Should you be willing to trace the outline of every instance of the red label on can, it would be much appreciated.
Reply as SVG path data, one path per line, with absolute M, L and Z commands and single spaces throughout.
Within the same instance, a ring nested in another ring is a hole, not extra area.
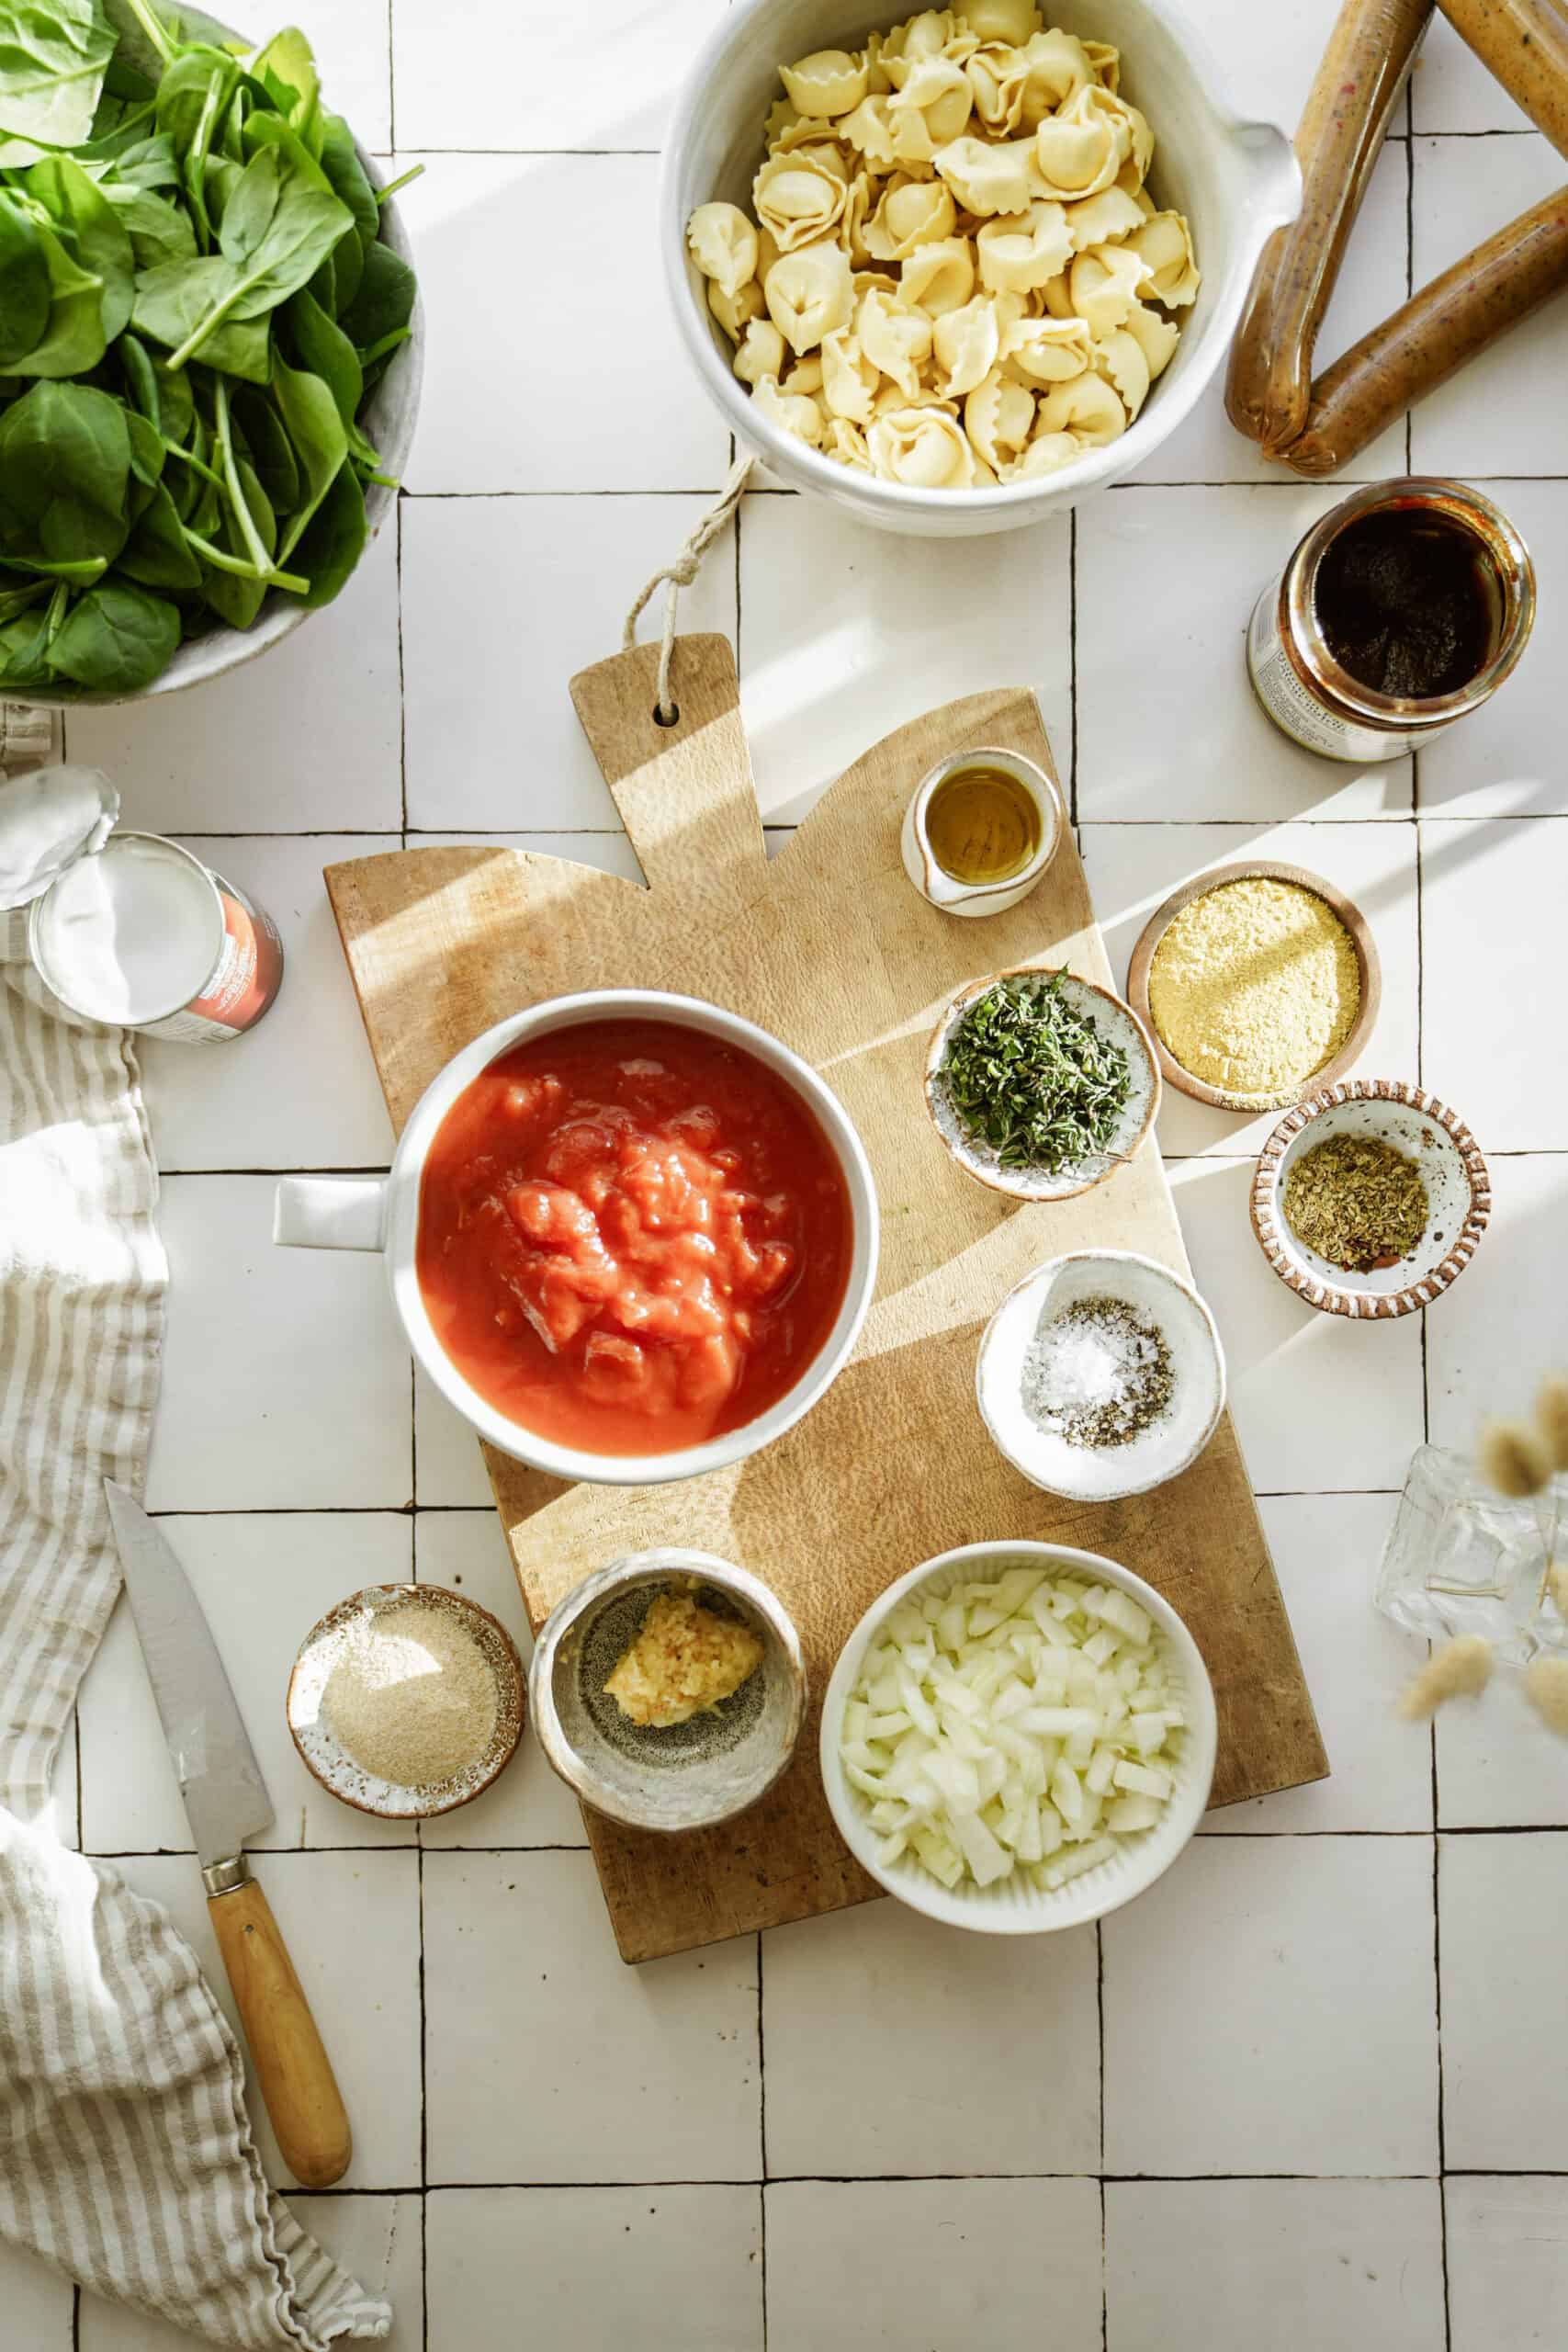
M 281 939 L 268 916 L 223 878 L 214 875 L 224 916 L 225 936 L 219 961 L 199 996 L 192 1000 L 182 1016 L 213 1023 L 232 1034 L 242 1034 L 261 1018 L 275 999 L 282 974 Z

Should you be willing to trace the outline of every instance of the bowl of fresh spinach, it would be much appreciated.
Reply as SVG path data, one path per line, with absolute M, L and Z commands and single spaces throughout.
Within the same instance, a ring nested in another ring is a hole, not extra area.
M 394 204 L 344 119 L 326 109 L 306 37 L 289 29 L 256 50 L 210 17 L 143 0 L 0 0 L 0 698 L 42 704 L 111 703 L 198 684 L 263 652 L 339 594 L 393 503 L 414 428 L 423 325 L 409 252 Z

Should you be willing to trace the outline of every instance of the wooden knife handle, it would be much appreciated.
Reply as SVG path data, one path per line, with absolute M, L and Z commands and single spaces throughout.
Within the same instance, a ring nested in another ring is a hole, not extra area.
M 352 2132 L 335 2077 L 304 1992 L 263 1890 L 250 1879 L 233 1890 L 209 1897 L 209 1909 L 245 2032 L 261 2092 L 286 2164 L 302 2186 L 322 2189 L 340 2179 L 351 2163 Z

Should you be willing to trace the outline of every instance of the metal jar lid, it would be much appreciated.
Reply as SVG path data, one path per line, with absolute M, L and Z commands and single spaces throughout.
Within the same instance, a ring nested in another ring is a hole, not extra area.
M 21 907 L 39 898 L 78 857 L 99 851 L 119 818 L 120 801 L 117 788 L 99 770 L 72 765 L 58 765 L 23 773 L 0 783 L 0 910 Z

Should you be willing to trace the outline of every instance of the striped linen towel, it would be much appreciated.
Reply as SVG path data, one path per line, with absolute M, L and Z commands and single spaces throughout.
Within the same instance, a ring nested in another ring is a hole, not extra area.
M 0 965 L 0 2236 L 36 2252 L 84 2286 L 227 2347 L 324 2347 L 344 2337 L 385 2338 L 392 2317 L 310 2239 L 265 2180 L 245 2116 L 242 2053 L 192 1955 L 161 1908 L 62 1844 L 50 1818 L 50 1777 L 83 1675 L 104 1631 L 120 1580 L 101 1487 L 106 1474 L 140 1491 L 158 1384 L 166 1267 L 153 1219 L 157 1178 L 129 1036 L 62 1020 L 30 968 Z

